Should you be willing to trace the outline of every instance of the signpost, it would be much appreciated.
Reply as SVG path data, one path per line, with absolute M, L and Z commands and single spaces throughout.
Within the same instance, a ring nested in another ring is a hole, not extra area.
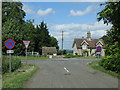
M 30 43 L 30 40 L 22 40 L 24 45 L 26 49 L 26 59 L 27 57 L 27 50 Z M 27 59 L 26 62 L 27 64 Z
M 12 49 L 14 48 L 15 44 L 15 41 L 12 39 L 7 39 L 4 43 L 5 47 L 8 49 L 11 49 L 9 50 L 7 50 L 7 52 L 9 55 L 9 72 L 11 72 L 11 60 L 12 62 L 11 57 L 11 53 L 15 53 L 13 52 L 15 51 L 11 50 Z

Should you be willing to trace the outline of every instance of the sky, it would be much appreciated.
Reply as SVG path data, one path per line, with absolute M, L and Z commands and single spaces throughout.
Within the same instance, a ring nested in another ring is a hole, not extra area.
M 110 29 L 111 27 L 111 25 L 107 25 L 103 23 L 103 21 L 98 22 L 97 19 L 98 16 L 97 13 L 104 9 L 104 6 L 99 6 L 100 3 L 103 3 L 101 2 L 22 2 L 23 4 L 23 9 L 26 13 L 26 15 L 25 20 L 34 19 L 34 25 L 36 25 L 40 24 L 40 22 L 44 21 L 47 25 L 50 35 L 55 37 L 58 41 L 58 43 L 61 50 L 62 42 L 62 35 L 61 31 L 64 31 L 63 35 L 64 39 L 64 44 L 63 48 L 66 49 L 72 50 L 72 45 L 75 38 L 81 38 L 84 36 L 85 39 L 87 35 L 88 30 L 89 31 L 91 32 L 91 36 L 93 39 L 102 37 L 102 36 L 106 34 L 106 30 Z

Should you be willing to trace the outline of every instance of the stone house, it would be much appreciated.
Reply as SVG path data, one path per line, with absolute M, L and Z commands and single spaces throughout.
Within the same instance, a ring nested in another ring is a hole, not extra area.
M 96 48 L 99 46 L 103 48 L 102 49 L 100 53 L 102 57 L 103 56 L 105 55 L 104 49 L 106 49 L 104 47 L 105 45 L 103 40 L 101 39 L 92 39 L 91 37 L 91 33 L 89 32 L 91 31 L 87 32 L 87 37 L 85 40 L 83 37 L 79 39 L 74 39 L 73 46 L 72 45 L 73 51 L 73 55 L 77 55 L 75 54 L 79 55 L 92 56 L 96 56 L 94 55 L 98 52 L 96 52 Z M 88 54 L 85 53 L 86 51 L 87 53 Z
M 42 47 L 42 55 L 50 55 L 57 54 L 57 51 L 56 47 Z

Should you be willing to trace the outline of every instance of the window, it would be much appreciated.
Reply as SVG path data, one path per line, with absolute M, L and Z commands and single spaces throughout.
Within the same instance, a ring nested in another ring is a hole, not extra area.
M 82 47 L 82 49 L 87 49 L 87 45 L 85 44 L 83 44 Z

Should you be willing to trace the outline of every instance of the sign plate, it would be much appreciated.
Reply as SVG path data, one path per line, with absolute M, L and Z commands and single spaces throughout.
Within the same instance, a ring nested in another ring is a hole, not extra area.
M 102 47 L 101 46 L 97 46 L 96 51 L 101 52 L 102 51 Z
M 14 53 L 14 50 L 7 50 L 7 54 Z
M 22 40 L 24 44 L 26 49 L 28 49 L 29 43 L 30 45 L 30 40 Z
M 7 49 L 11 49 L 14 48 L 15 45 L 15 41 L 12 39 L 7 39 L 4 43 Z

